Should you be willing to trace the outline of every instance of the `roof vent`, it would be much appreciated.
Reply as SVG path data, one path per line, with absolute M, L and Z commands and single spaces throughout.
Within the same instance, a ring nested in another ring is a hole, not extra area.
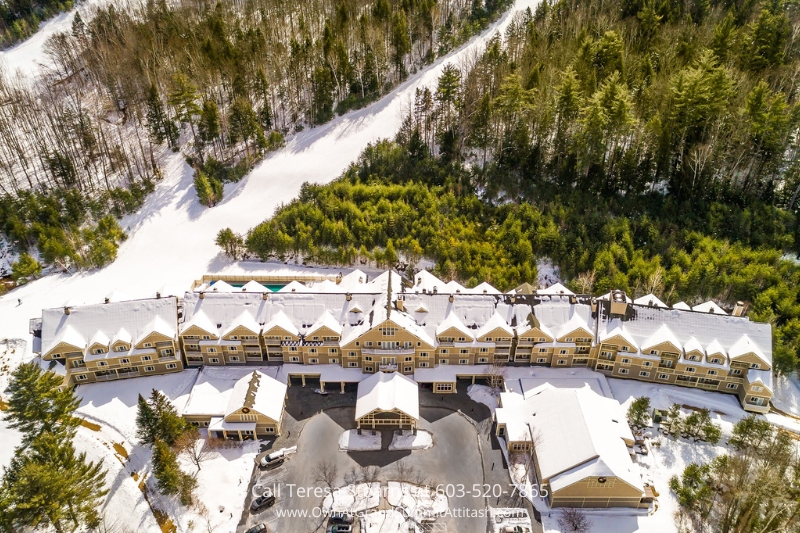
M 744 314 L 745 308 L 744 303 L 741 301 L 737 301 L 733 311 L 732 314 L 734 316 L 741 316 Z
M 453 302 L 454 301 L 454 297 L 451 293 L 449 296 L 449 302 Z
M 65 306 L 64 311 L 65 314 L 68 315 L 71 313 L 71 308 L 69 306 Z
M 352 294 L 348 292 L 347 294 L 346 292 L 346 299 L 347 301 L 351 301 L 352 299 Z
M 107 305 L 110 301 L 110 298 L 109 297 L 105 297 L 104 301 Z
M 417 285 L 421 284 L 422 282 L 422 278 L 420 275 L 417 279 Z
M 488 290 L 487 292 L 487 289 L 484 289 L 483 292 L 483 294 L 487 294 Z
M 217 328 L 221 328 L 222 326 L 222 324 L 221 323 L 217 323 Z
M 204 292 L 200 292 L 199 294 L 199 298 L 202 299 L 204 299 L 205 295 Z
M 433 288 L 433 294 L 438 294 L 438 289 L 435 285 Z
M 267 300 L 269 296 L 267 295 L 269 294 L 268 292 L 264 292 L 262 295 L 262 299 L 265 300 Z
M 156 298 L 159 299 L 161 298 L 161 294 L 160 292 L 156 292 Z
M 363 283 L 364 281 L 363 276 L 360 276 L 359 279 L 359 283 Z

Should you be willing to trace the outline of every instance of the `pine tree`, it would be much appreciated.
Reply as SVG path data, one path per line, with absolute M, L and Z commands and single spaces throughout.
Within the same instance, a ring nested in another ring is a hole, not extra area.
M 198 123 L 198 131 L 200 139 L 205 143 L 213 143 L 219 136 L 221 131 L 219 113 L 217 105 L 213 100 L 206 100 L 203 104 Z
M 229 228 L 223 228 L 218 234 L 215 243 L 222 248 L 225 254 L 233 260 L 238 260 L 244 249 L 244 239 L 242 236 L 235 233 Z
M 140 394 L 138 402 L 137 425 L 137 437 L 145 444 L 152 444 L 157 441 L 161 441 L 172 447 L 178 440 L 190 427 L 186 421 L 178 415 L 177 411 L 167 397 L 158 390 L 153 389 L 149 400 L 145 400 Z
M 633 401 L 630 406 L 627 413 L 627 419 L 629 424 L 634 427 L 641 428 L 647 426 L 650 418 L 649 414 L 650 406 L 650 398 L 643 396 Z
M 231 109 L 229 120 L 229 134 L 231 143 L 236 144 L 240 140 L 244 140 L 248 158 L 250 157 L 250 150 L 249 141 L 256 137 L 257 132 L 261 131 L 257 116 L 249 100 L 243 97 L 239 97 L 234 102 Z
M 136 422 L 137 430 L 136 435 L 139 440 L 146 444 L 152 444 L 156 439 L 156 434 L 157 418 L 154 410 L 143 396 L 139 393 Z
M 10 427 L 19 430 L 23 433 L 22 448 L 29 446 L 37 437 L 46 432 L 63 432 L 70 436 L 81 421 L 72 416 L 80 402 L 71 389 L 58 390 L 63 383 L 63 378 L 53 373 L 44 371 L 40 366 L 34 363 L 27 363 L 19 366 L 13 372 L 8 389 L 10 396 L 8 409 L 5 415 Z
M 177 456 L 168 444 L 156 438 L 153 447 L 153 469 L 159 490 L 166 495 L 179 495 L 182 504 L 187 506 L 191 504 L 193 500 L 193 492 L 197 485 L 196 479 L 192 476 L 182 471 L 177 461 Z
M 182 73 L 178 73 L 173 76 L 172 83 L 172 89 L 169 95 L 169 104 L 175 108 L 177 120 L 181 123 L 189 124 L 196 143 L 196 134 L 194 126 L 195 122 L 195 117 L 200 114 L 200 108 L 197 103 L 198 97 L 197 88 L 191 83 L 186 75 Z
M 42 266 L 32 256 L 27 253 L 22 253 L 17 260 L 12 265 L 12 279 L 18 282 L 39 276 L 42 271 Z

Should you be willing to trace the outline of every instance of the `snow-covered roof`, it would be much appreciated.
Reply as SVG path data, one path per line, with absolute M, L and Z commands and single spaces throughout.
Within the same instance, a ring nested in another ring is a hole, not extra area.
M 176 334 L 175 326 L 166 321 L 163 317 L 156 315 L 150 323 L 145 327 L 143 331 L 136 340 L 136 344 L 142 342 L 146 337 L 152 333 L 158 333 L 170 338 L 175 338 Z
M 591 335 L 591 329 L 590 329 L 586 319 L 579 313 L 573 312 L 569 320 L 558 328 L 556 332 L 556 338 L 560 338 L 579 329 L 582 329 L 586 331 Z
M 417 383 L 409 378 L 396 372 L 392 373 L 377 372 L 359 383 L 358 389 L 355 418 L 359 419 L 376 410 L 384 411 L 399 410 L 417 421 L 419 418 L 419 393 Z
M 468 328 L 464 324 L 456 314 L 457 313 L 450 313 L 436 328 L 436 336 L 440 335 L 452 328 L 454 328 L 460 332 L 464 333 L 470 340 L 473 336 L 473 332 Z
M 549 287 L 540 289 L 535 292 L 540 295 L 564 295 L 571 296 L 576 294 L 560 283 L 555 283 Z
M 641 350 L 644 351 L 663 343 L 671 343 L 679 352 L 682 351 L 682 343 L 678 338 L 666 324 L 662 324 L 656 331 L 641 344 Z
M 68 315 L 63 308 L 46 309 L 42 310 L 42 355 L 47 354 L 60 343 L 64 342 L 82 349 L 87 347 L 87 339 L 104 345 L 111 344 L 119 340 L 129 344 L 131 340 L 140 338 L 156 330 L 171 331 L 170 337 L 174 337 L 177 326 L 177 301 L 173 298 L 131 300 L 71 307 Z
M 240 292 L 255 292 L 262 293 L 267 291 L 266 287 L 260 283 L 254 280 L 250 280 L 245 284 L 241 287 Z
M 638 349 L 639 345 L 634 337 L 623 322 L 620 319 L 616 318 L 609 321 L 606 328 L 600 332 L 599 339 L 601 342 L 615 336 L 618 336 L 622 338 L 635 348 Z
M 613 301 L 613 291 L 600 296 L 598 299 L 599 300 Z M 625 301 L 628 303 L 633 303 L 632 299 L 626 295 L 625 296 Z
M 133 299 L 130 295 L 119 290 L 115 290 L 105 296 L 105 300 L 107 300 L 107 303 L 126 301 Z
M 681 302 L 678 302 L 672 306 L 673 309 L 682 310 L 691 310 L 691 308 L 688 304 L 683 301 L 679 301 Z
M 497 421 L 506 425 L 513 441 L 515 436 L 533 442 L 543 482 L 549 482 L 552 491 L 562 489 L 587 477 L 616 477 L 642 491 L 642 479 L 630 458 L 627 446 L 633 443 L 633 435 L 627 423 L 624 410 L 616 400 L 599 395 L 588 386 L 576 389 L 556 388 L 548 384 L 539 388 L 537 393 L 529 395 L 523 400 L 516 399 L 509 408 L 507 392 L 502 397 L 503 406 L 496 410 Z
M 632 300 L 634 304 L 655 307 L 667 308 L 668 306 L 662 301 L 657 297 L 651 293 Z
M 225 417 L 243 408 L 248 408 L 256 411 L 277 422 L 281 420 L 287 388 L 287 385 L 255 369 L 251 374 L 238 380 L 234 386 L 224 413 Z
M 236 291 L 237 289 L 225 281 L 223 280 L 217 280 L 207 287 L 207 291 L 219 293 L 227 293 Z
M 238 327 L 243 327 L 257 335 L 261 332 L 261 327 L 257 322 L 249 310 L 245 310 L 229 324 L 227 328 L 221 335 L 225 336 L 229 334 Z
M 482 282 L 475 287 L 471 289 L 467 289 L 467 293 L 480 294 L 501 294 L 501 291 L 500 291 L 488 283 L 486 282 Z
M 476 331 L 475 336 L 477 338 L 483 337 L 485 335 L 496 329 L 500 329 L 512 336 L 513 336 L 513 330 L 499 313 L 495 313 L 487 322 Z
M 683 347 L 685 353 L 696 351 L 700 352 L 701 354 L 705 354 L 705 351 L 702 345 L 696 338 L 692 336 L 686 342 Z
M 217 334 L 217 328 L 203 310 L 199 310 L 190 316 L 191 317 L 186 318 L 181 328 L 181 332 L 188 330 L 190 327 L 195 326 L 206 332 L 213 334 Z
M 698 312 L 710 313 L 723 314 L 727 314 L 724 310 L 713 301 L 709 300 L 709 301 L 703 303 L 692 307 L 692 310 Z
M 94 345 L 99 345 L 104 346 L 107 348 L 110 344 L 110 340 L 106 333 L 100 330 L 98 330 L 90 340 L 88 343 L 87 347 L 90 347 Z
M 281 288 L 278 292 L 282 293 L 297 292 L 309 292 L 309 288 L 303 284 L 295 280 L 293 280 L 288 284 Z
M 306 334 L 311 334 L 324 327 L 325 327 L 338 334 L 341 335 L 343 328 L 342 326 L 327 309 L 314 324 L 307 330 Z
M 283 310 L 279 310 L 272 318 L 272 319 L 263 326 L 263 332 L 267 332 L 276 327 L 281 328 L 293 335 L 298 336 L 299 332 L 292 322 Z
M 753 322 L 745 317 L 737 317 L 724 314 L 688 312 L 683 310 L 641 306 L 634 306 L 633 311 L 623 322 L 616 318 L 611 318 L 601 307 L 598 329 L 598 338 L 603 339 L 612 335 L 622 324 L 626 333 L 634 340 L 636 346 L 643 346 L 654 337 L 667 338 L 666 332 L 661 328 L 666 325 L 679 342 L 685 339 L 684 351 L 690 351 L 700 346 L 708 358 L 714 353 L 727 354 L 731 357 L 751 352 L 770 365 L 772 360 L 772 337 L 770 324 Z

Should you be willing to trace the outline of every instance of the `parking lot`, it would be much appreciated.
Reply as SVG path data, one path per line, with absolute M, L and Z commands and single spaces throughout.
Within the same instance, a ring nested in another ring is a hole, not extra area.
M 378 479 L 383 483 L 399 480 L 398 464 L 412 468 L 413 473 L 404 472 L 403 476 L 434 487 L 440 484 L 464 488 L 463 492 L 453 489 L 447 502 L 454 515 L 441 517 L 428 531 L 475 533 L 487 531 L 487 516 L 479 514 L 475 516 L 455 516 L 491 506 L 506 506 L 520 503 L 519 499 L 506 494 L 488 498 L 483 494 L 475 495 L 471 490 L 474 484 L 498 484 L 507 489 L 510 482 L 501 454 L 488 430 L 491 425 L 490 413 L 484 406 L 474 403 L 464 394 L 443 396 L 420 390 L 420 427 L 433 433 L 434 446 L 429 450 L 387 451 L 393 434 L 390 429 L 383 429 L 382 451 L 362 452 L 339 452 L 337 440 L 343 431 L 354 428 L 355 400 L 352 393 L 323 396 L 315 395 L 307 388 L 292 387 L 287 405 L 287 423 L 282 437 L 268 444 L 264 453 L 296 444 L 298 453 L 289 455 L 283 465 L 271 470 L 254 469 L 250 495 L 238 531 L 242 532 L 256 523 L 266 523 L 272 532 L 293 531 L 325 531 L 328 523 L 318 514 L 323 495 L 313 489 L 323 490 L 327 484 L 320 479 L 318 470 L 321 463 L 332 465 L 336 472 L 333 488 L 346 485 L 366 467 L 374 466 L 379 469 Z M 253 492 L 260 492 L 264 487 L 272 488 L 277 498 L 274 506 L 253 514 L 248 511 Z M 383 497 L 379 509 L 391 508 Z M 291 396 L 297 396 L 298 401 L 293 402 Z M 353 531 L 358 531 L 357 520 Z

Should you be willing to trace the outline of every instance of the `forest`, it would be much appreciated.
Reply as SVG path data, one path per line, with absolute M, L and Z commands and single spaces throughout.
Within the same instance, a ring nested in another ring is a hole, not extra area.
M 4 0 L 0 5 L 0 49 L 7 47 L 34 34 L 38 29 L 40 23 L 58 13 L 71 9 L 74 4 L 74 0 Z
M 508 7 L 508 0 L 469 1 L 463 0 L 335 0 L 292 2 L 281 0 L 253 0 L 231 3 L 188 0 L 181 2 L 110 3 L 75 16 L 71 31 L 51 36 L 44 47 L 51 65 L 37 82 L 0 73 L 0 209 L 5 215 L 3 233 L 21 247 L 32 250 L 46 233 L 74 234 L 93 227 L 104 214 L 119 215 L 136 210 L 161 176 L 158 164 L 166 149 L 181 151 L 195 168 L 198 201 L 211 207 L 221 199 L 223 182 L 239 180 L 266 152 L 282 147 L 286 136 L 375 100 L 409 75 L 467 39 Z M 98 264 L 70 259 L 80 253 L 80 245 L 70 246 L 65 238 L 68 248 L 56 264 L 72 269 Z M 83 205 L 81 216 L 76 216 L 77 205 Z M 78 224 L 65 226 L 64 218 Z M 31 202 L 44 209 L 30 209 Z

